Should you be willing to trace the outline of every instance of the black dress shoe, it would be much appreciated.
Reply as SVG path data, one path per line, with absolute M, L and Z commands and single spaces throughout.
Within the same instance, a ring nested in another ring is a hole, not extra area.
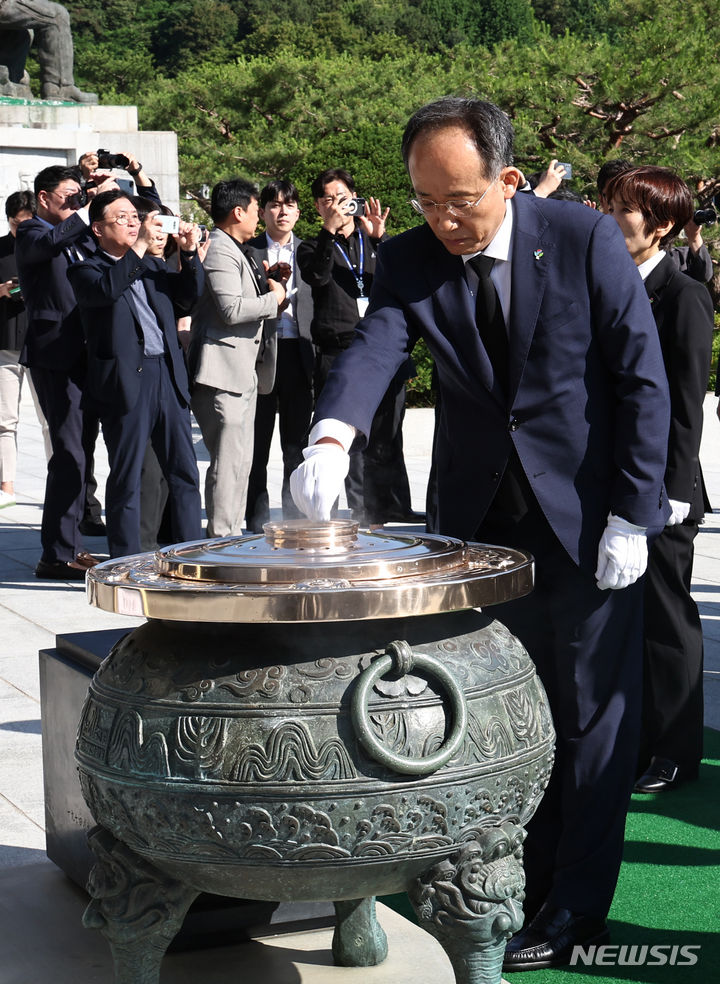
M 84 581 L 87 568 L 76 562 L 48 562 L 40 560 L 37 565 L 35 571 L 36 578 L 43 579 L 66 581 Z
M 512 938 L 507 945 L 503 965 L 503 972 L 545 969 L 569 964 L 575 946 L 599 945 L 609 942 L 609 931 L 604 918 L 575 914 L 566 909 L 558 908 L 546 903 L 531 922 Z
M 85 518 L 79 524 L 78 528 L 80 533 L 85 536 L 95 537 L 106 536 L 106 527 L 104 522 L 100 521 L 95 521 L 91 519 Z
M 698 778 L 698 769 L 686 769 L 679 766 L 674 761 L 659 757 L 653 756 L 645 773 L 635 782 L 634 791 L 642 793 L 658 793 L 676 788 L 681 782 Z

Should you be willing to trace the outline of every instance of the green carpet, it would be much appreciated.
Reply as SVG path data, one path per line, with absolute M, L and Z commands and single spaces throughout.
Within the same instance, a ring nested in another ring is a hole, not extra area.
M 506 975 L 511 984 L 590 984 L 601 979 L 606 984 L 709 984 L 720 978 L 720 731 L 705 729 L 705 756 L 698 781 L 681 786 L 671 793 L 656 795 L 634 795 L 626 827 L 624 858 L 610 919 L 611 944 L 636 948 L 638 956 L 643 945 L 648 947 L 647 959 L 642 965 L 584 966 L 555 970 L 544 970 Z M 394 895 L 380 900 L 414 920 L 406 895 Z M 693 947 L 689 956 L 698 958 L 694 966 L 687 963 L 681 947 Z M 652 963 L 649 947 L 661 947 Z

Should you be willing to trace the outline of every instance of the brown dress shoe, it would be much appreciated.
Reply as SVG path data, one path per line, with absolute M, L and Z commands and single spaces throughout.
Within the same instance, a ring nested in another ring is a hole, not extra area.
M 95 557 L 86 551 L 82 551 L 76 555 L 76 564 L 80 566 L 83 570 L 87 570 L 95 566 L 99 563 L 99 559 Z

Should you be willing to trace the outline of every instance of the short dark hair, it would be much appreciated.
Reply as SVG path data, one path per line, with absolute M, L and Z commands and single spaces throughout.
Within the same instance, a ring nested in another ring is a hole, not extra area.
M 334 181 L 339 181 L 344 183 L 348 188 L 350 192 L 355 192 L 355 182 L 353 176 L 345 168 L 331 168 L 325 170 L 318 175 L 312 183 L 311 188 L 311 193 L 314 200 L 318 200 L 324 196 L 325 189 L 328 184 Z
M 633 168 L 633 164 L 626 159 L 615 159 L 606 162 L 600 167 L 597 177 L 597 188 L 600 195 L 604 194 L 604 188 L 617 175 Z
M 89 220 L 91 224 L 102 220 L 106 209 L 113 201 L 123 198 L 133 205 L 132 197 L 126 192 L 120 189 L 113 189 L 98 194 L 90 200 L 89 211 Z
M 36 196 L 42 191 L 49 193 L 55 191 L 59 184 L 66 180 L 71 180 L 78 181 L 78 173 L 76 168 L 60 165 L 52 165 L 41 170 L 36 176 L 34 180 L 34 192 Z
M 421 133 L 435 131 L 454 126 L 465 129 L 472 139 L 483 163 L 484 176 L 490 179 L 498 177 L 502 169 L 513 164 L 514 138 L 514 129 L 507 114 L 494 104 L 478 99 L 447 96 L 424 106 L 415 112 L 406 125 L 402 139 L 401 148 L 404 162 L 407 167 L 412 144 Z
M 225 220 L 236 206 L 246 210 L 253 199 L 257 200 L 259 193 L 257 185 L 244 178 L 236 178 L 220 181 L 212 188 L 210 213 L 213 223 L 217 224 Z
M 680 176 L 670 168 L 655 166 L 643 166 L 624 171 L 611 180 L 605 191 L 608 199 L 620 198 L 624 204 L 641 213 L 644 221 L 644 232 L 649 235 L 659 226 L 669 221 L 673 223 L 671 229 L 660 241 L 660 246 L 664 247 L 672 243 L 692 217 L 694 211 L 692 194 L 688 186 Z
M 35 215 L 36 213 L 36 203 L 34 194 L 28 190 L 22 190 L 13 193 L 8 196 L 5 203 L 5 214 L 8 219 L 13 218 L 23 211 L 28 211 Z
M 260 193 L 259 204 L 262 209 L 269 203 L 279 199 L 285 204 L 292 203 L 299 204 L 299 194 L 297 188 L 292 182 L 281 179 L 268 182 L 262 189 Z

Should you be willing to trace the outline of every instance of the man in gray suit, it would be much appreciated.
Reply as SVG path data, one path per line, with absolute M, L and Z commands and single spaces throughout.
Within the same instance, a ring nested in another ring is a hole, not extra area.
M 285 302 L 286 291 L 281 281 L 267 278 L 251 247 L 245 244 L 253 237 L 258 221 L 258 189 L 252 182 L 239 178 L 220 182 L 212 189 L 211 214 L 214 225 L 205 262 L 205 288 L 194 317 L 189 357 L 194 383 L 191 405 L 211 458 L 205 481 L 205 502 L 209 537 L 241 534 L 253 448 L 253 434 L 257 392 L 270 392 L 274 383 L 276 364 L 276 345 L 273 326 L 264 331 L 267 319 L 276 319 Z
M 290 181 L 276 179 L 265 186 L 260 193 L 260 214 L 266 230 L 249 242 L 268 265 L 270 276 L 280 276 L 286 288 L 288 301 L 277 322 L 277 368 L 274 386 L 269 393 L 258 395 L 255 419 L 253 460 L 250 474 L 246 510 L 246 523 L 248 530 L 259 533 L 271 516 L 267 486 L 267 466 L 277 412 L 283 460 L 282 509 L 284 518 L 298 518 L 302 515 L 293 502 L 289 486 L 290 475 L 303 460 L 302 450 L 306 446 L 313 405 L 312 380 L 315 357 L 311 334 L 313 308 L 311 287 L 300 277 L 295 254 L 300 241 L 292 232 L 300 214 L 298 190 Z

